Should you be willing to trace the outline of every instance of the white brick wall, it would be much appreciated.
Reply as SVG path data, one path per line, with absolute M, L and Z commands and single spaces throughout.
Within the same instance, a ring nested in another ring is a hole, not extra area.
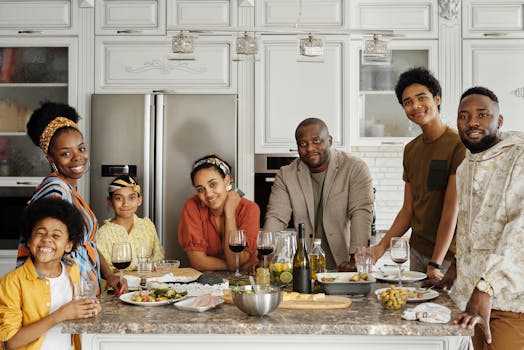
M 402 163 L 403 145 L 388 145 L 386 146 L 358 146 L 352 147 L 351 153 L 363 159 L 369 165 L 373 178 L 373 184 L 376 190 L 375 208 L 376 212 L 376 229 L 388 229 L 402 205 L 403 199 L 404 183 L 402 179 Z

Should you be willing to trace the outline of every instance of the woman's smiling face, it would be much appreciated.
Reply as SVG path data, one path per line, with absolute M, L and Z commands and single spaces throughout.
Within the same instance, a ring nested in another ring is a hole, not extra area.
M 226 189 L 230 182 L 229 175 L 223 178 L 220 172 L 214 167 L 207 168 L 203 168 L 196 173 L 194 177 L 194 186 L 198 196 L 202 203 L 212 210 L 216 210 L 222 207 L 227 197 L 227 189 Z
M 72 185 L 76 185 L 78 179 L 82 177 L 85 171 L 89 156 L 82 134 L 77 129 L 65 129 L 55 136 L 48 153 L 48 160 L 56 165 L 59 173 Z

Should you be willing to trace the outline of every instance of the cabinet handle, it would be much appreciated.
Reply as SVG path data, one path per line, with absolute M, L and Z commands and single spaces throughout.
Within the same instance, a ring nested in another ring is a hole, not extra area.
M 142 31 L 140 30 L 117 30 L 117 34 L 135 34 L 142 33 Z
M 25 181 L 17 181 L 16 184 L 19 185 L 28 185 L 35 186 L 39 185 L 39 182 Z
M 42 31 L 30 30 L 19 30 L 18 33 L 21 34 L 42 34 Z
M 289 152 L 298 152 L 298 149 L 289 149 Z
M 500 37 L 508 35 L 508 33 L 497 32 L 494 32 L 490 33 L 484 33 L 482 34 L 486 37 Z
M 381 141 L 381 144 L 384 145 L 402 145 L 405 143 L 398 141 L 399 142 L 393 141 Z

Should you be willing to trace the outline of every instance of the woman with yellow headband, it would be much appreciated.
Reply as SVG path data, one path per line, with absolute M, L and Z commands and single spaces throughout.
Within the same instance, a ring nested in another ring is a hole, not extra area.
M 76 190 L 77 182 L 87 170 L 89 157 L 85 143 L 77 124 L 79 117 L 75 109 L 66 104 L 46 102 L 33 112 L 27 125 L 27 133 L 35 145 L 41 148 L 50 164 L 52 173 L 46 177 L 38 187 L 29 204 L 47 197 L 58 197 L 71 203 L 77 207 L 81 213 L 86 224 L 86 230 L 81 244 L 69 254 L 79 267 L 81 278 L 87 281 L 94 281 L 98 287 L 97 294 L 100 294 L 100 277 L 105 278 L 108 286 L 122 292 L 128 291 L 125 280 L 121 286 L 119 276 L 114 273 L 104 258 L 98 254 L 95 239 L 95 235 L 98 225 L 96 217 L 87 203 Z M 18 249 L 18 266 L 22 265 L 30 254 L 25 241 L 21 237 Z
M 136 211 L 142 203 L 141 188 L 131 176 L 123 175 L 114 179 L 109 186 L 108 191 L 108 203 L 113 209 L 116 215 L 111 219 L 107 219 L 98 231 L 96 236 L 98 249 L 108 262 L 111 261 L 111 251 L 113 243 L 124 242 L 130 242 L 132 250 L 132 256 L 137 257 L 138 247 L 147 247 L 151 249 L 153 254 L 153 261 L 158 261 L 164 259 L 164 250 L 159 241 L 154 224 L 149 218 L 140 218 L 136 215 Z M 137 270 L 136 259 L 132 259 L 131 265 L 125 271 Z

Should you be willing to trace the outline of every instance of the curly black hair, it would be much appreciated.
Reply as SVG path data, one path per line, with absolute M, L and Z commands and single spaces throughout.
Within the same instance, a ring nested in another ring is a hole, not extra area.
M 407 70 L 400 75 L 395 87 L 395 91 L 398 101 L 402 106 L 402 95 L 405 89 L 409 86 L 416 83 L 420 84 L 426 87 L 431 92 L 434 97 L 441 96 L 441 86 L 439 82 L 429 70 L 423 67 L 418 67 Z M 440 111 L 440 104 L 437 109 Z
M 486 96 L 492 100 L 494 102 L 498 104 L 499 102 L 498 98 L 495 94 L 494 92 L 487 88 L 480 86 L 476 86 L 468 89 L 461 95 L 460 100 L 461 101 L 466 97 L 473 94 L 477 94 Z
M 34 110 L 26 126 L 27 128 L 27 132 L 32 141 L 36 146 L 40 147 L 40 137 L 47 125 L 54 119 L 60 116 L 71 120 L 76 123 L 77 123 L 80 117 L 74 108 L 66 104 L 46 101 L 41 103 L 40 107 L 38 109 Z M 65 127 L 58 130 L 51 139 L 49 150 L 50 149 L 56 137 L 65 130 L 72 127 Z
M 191 177 L 192 184 L 194 184 L 194 178 L 197 172 L 201 170 L 201 169 L 210 168 L 214 168 L 219 172 L 223 179 L 224 178 L 229 174 L 227 174 L 218 166 L 214 164 L 210 163 L 205 163 L 193 168 L 190 175 Z M 231 172 L 232 169 L 230 165 L 230 164 L 226 162 L 226 161 L 214 154 L 210 154 L 212 155 L 207 155 L 196 160 L 193 164 L 195 164 L 202 160 L 210 158 L 216 158 L 220 160 L 224 163 L 225 163 Z
M 35 225 L 40 221 L 46 218 L 53 218 L 59 220 L 67 227 L 69 239 L 73 244 L 74 248 L 83 242 L 86 227 L 84 219 L 78 209 L 70 203 L 60 198 L 47 197 L 38 200 L 30 204 L 24 211 L 24 217 L 22 222 L 21 233 L 22 238 L 27 242 L 30 240 Z

